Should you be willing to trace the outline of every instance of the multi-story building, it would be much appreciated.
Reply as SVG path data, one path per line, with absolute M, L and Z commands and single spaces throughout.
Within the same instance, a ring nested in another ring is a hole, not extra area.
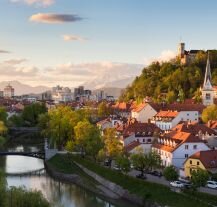
M 13 98 L 14 96 L 15 91 L 13 87 L 9 84 L 4 88 L 4 97 L 7 98 Z
M 188 157 L 189 157 L 195 153 L 202 150 L 210 150 L 210 149 L 203 140 L 202 140 L 198 137 L 191 134 L 192 133 L 180 132 L 176 132 L 178 133 L 165 134 L 162 136 L 158 138 L 158 142 L 153 145 L 152 148 L 155 151 L 161 156 L 162 163 L 164 166 L 168 166 L 172 165 L 178 168 L 182 168 L 184 163 Z
M 68 102 L 72 100 L 72 95 L 71 91 L 68 87 L 64 87 L 59 86 L 55 87 L 52 90 L 51 96 L 55 103 L 64 102 Z

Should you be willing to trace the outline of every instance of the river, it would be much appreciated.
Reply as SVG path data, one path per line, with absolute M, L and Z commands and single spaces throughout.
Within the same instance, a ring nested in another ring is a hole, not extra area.
M 11 174 L 7 176 L 7 181 L 8 187 L 13 186 L 17 187 L 22 186 L 26 187 L 27 189 L 31 189 L 40 190 L 47 199 L 52 203 L 54 207 L 131 207 L 135 206 L 122 201 L 108 201 L 103 198 L 78 186 L 57 181 L 50 177 L 44 169 L 44 161 L 39 159 L 29 157 L 19 156 L 6 156 L 4 157 L 0 157 L 0 166 L 6 173 Z M 13 151 L 35 151 L 40 149 L 38 147 L 30 146 L 18 146 L 10 148 L 6 150 Z M 23 173 L 40 170 L 38 173 L 30 175 L 17 175 L 17 173 Z M 10 175 L 16 173 L 16 176 Z

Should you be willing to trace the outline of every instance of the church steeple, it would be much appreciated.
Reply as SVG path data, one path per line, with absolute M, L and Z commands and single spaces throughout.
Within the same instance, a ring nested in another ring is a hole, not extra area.
M 210 66 L 209 53 L 208 54 L 206 69 L 205 76 L 203 85 L 203 89 L 206 90 L 213 90 L 211 82 L 211 70 Z
M 205 106 L 212 105 L 214 102 L 214 92 L 211 82 L 211 70 L 210 66 L 209 53 L 208 54 L 206 69 L 205 75 L 202 91 L 202 101 Z

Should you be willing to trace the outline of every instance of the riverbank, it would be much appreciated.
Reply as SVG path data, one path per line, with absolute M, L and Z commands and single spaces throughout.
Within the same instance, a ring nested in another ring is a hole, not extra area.
M 124 189 L 129 191 L 132 194 L 134 194 L 142 198 L 147 202 L 148 201 L 154 203 L 158 203 L 163 206 L 186 207 L 193 207 L 191 206 L 203 207 L 216 206 L 217 202 L 216 197 L 205 194 L 199 193 L 189 194 L 191 193 L 180 193 L 172 192 L 169 187 L 164 186 L 159 184 L 147 182 L 142 180 L 137 179 L 127 175 L 123 175 L 122 173 L 100 166 L 90 161 L 77 156 L 71 156 L 71 155 L 67 158 L 83 166 L 89 170 L 99 175 L 107 180 L 112 182 L 120 186 Z M 63 167 L 66 169 L 69 167 L 65 166 Z M 211 203 L 212 205 L 208 204 Z
M 127 205 L 126 201 L 122 200 L 120 196 L 102 185 L 90 176 L 88 175 L 79 167 L 72 161 L 71 156 L 65 155 L 57 155 L 51 159 L 50 160 L 45 162 L 45 166 L 47 171 L 50 176 L 57 180 L 68 183 L 75 184 L 85 189 L 86 190 L 91 192 L 116 205 L 121 206 L 131 207 L 133 206 L 131 204 Z

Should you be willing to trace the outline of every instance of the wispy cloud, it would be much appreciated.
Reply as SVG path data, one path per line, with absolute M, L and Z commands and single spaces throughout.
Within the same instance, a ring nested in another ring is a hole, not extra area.
M 32 15 L 29 19 L 30 21 L 35 22 L 51 24 L 57 24 L 70 22 L 74 22 L 82 20 L 83 19 L 79 16 L 74 14 L 62 14 L 46 13 L 40 13 Z
M 12 65 L 17 65 L 27 61 L 26 59 L 12 59 L 4 61 L 5 64 Z
M 55 1 L 53 0 L 10 0 L 11 2 L 16 3 L 17 3 L 21 2 L 29 5 L 33 5 L 47 7 L 53 4 L 54 4 Z
M 10 51 L 4 50 L 0 50 L 0 53 L 10 53 Z
M 81 41 L 81 42 L 89 40 L 86 38 L 84 38 L 80 36 L 74 35 L 63 35 L 64 42 L 65 41 Z
M 144 61 L 145 65 L 148 65 L 155 61 L 164 62 L 166 62 L 174 58 L 175 58 L 176 54 L 174 51 L 169 50 L 166 50 L 162 51 L 159 57 L 155 58 L 144 58 Z

